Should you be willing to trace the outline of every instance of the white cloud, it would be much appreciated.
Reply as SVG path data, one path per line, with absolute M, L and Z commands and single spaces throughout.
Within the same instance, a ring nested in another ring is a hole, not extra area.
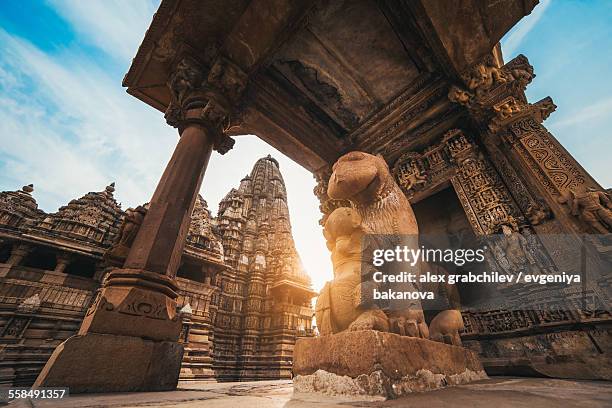
M 49 2 L 58 13 L 72 25 L 76 32 L 95 46 L 103 50 L 110 56 L 117 57 L 129 61 L 133 58 L 157 7 L 158 1 L 148 0 L 106 0 L 102 1 L 64 0 L 50 0 Z
M 12 166 L 8 167 L 7 176 L 13 179 L 30 176 L 41 180 L 41 187 L 80 195 L 92 189 L 103 189 L 105 184 L 115 179 L 124 179 L 126 184 L 118 189 L 118 196 L 131 204 L 142 201 L 152 192 L 152 184 L 160 174 L 163 164 L 168 158 L 176 139 L 176 133 L 164 124 L 158 113 L 125 94 L 117 79 L 103 71 L 84 55 L 67 51 L 60 56 L 52 57 L 42 52 L 31 44 L 0 30 L 3 72 L 12 72 L 14 78 L 21 78 L 21 83 L 2 77 L 3 90 L 0 152 L 14 158 Z M 28 166 L 32 175 L 18 171 L 17 161 Z
M 608 119 L 612 110 L 612 97 L 610 98 L 605 98 L 597 101 L 580 109 L 574 113 L 569 113 L 565 115 L 563 119 L 558 120 L 551 122 L 550 126 L 558 129 L 599 119 Z
M 513 58 L 523 40 L 536 25 L 544 13 L 551 3 L 551 0 L 543 0 L 540 4 L 536 6 L 532 13 L 521 20 L 509 33 L 502 41 L 502 47 L 503 55 L 507 56 L 507 60 Z

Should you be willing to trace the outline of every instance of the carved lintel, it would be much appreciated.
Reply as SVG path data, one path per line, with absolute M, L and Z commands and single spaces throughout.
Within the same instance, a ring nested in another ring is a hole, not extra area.
M 395 179 L 409 199 L 413 197 L 418 193 L 424 191 L 449 179 L 457 168 L 457 163 L 474 154 L 471 143 L 459 129 L 450 129 L 443 137 L 440 143 L 431 146 L 421 153 L 410 151 L 405 153 L 395 161 L 392 172 Z
M 450 180 L 466 213 L 467 218 L 476 234 L 481 235 L 491 234 L 500 228 L 500 224 L 507 224 L 514 220 L 522 225 L 526 223 L 511 194 L 492 164 L 484 156 L 475 141 L 460 129 L 450 129 L 438 144 L 430 147 L 422 153 L 408 152 L 398 159 L 393 168 L 393 176 L 409 198 L 446 181 Z
M 398 183 L 407 194 L 410 195 L 416 190 L 420 189 L 429 182 L 427 173 L 424 169 L 425 166 L 422 155 L 415 152 L 408 152 L 403 155 L 397 160 L 393 169 L 393 173 Z
M 165 118 L 168 124 L 179 129 L 180 133 L 190 122 L 206 127 L 215 138 L 214 149 L 222 154 L 230 150 L 234 144 L 232 139 L 224 134 L 224 126 L 232 109 L 245 89 L 247 81 L 247 75 L 237 66 L 228 59 L 220 55 L 214 61 L 210 70 L 206 71 L 205 67 L 192 58 L 186 57 L 180 61 L 170 76 L 167 85 L 170 90 L 172 99 L 165 113 Z

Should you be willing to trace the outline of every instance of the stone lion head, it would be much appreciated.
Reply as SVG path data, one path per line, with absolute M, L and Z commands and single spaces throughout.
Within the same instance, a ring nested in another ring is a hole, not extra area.
M 390 176 L 389 167 L 381 155 L 376 156 L 363 152 L 355 151 L 344 155 L 337 160 L 333 167 L 333 171 L 328 184 L 328 196 L 333 199 L 346 200 L 363 203 L 377 196 L 377 194 L 383 187 Z

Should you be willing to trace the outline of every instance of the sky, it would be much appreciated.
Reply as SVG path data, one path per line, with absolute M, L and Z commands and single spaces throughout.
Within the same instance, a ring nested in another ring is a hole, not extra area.
M 177 141 L 177 131 L 165 124 L 163 114 L 125 93 L 121 83 L 158 5 L 158 0 L 1 0 L 0 5 L 0 191 L 17 189 L 32 182 L 35 187 L 34 196 L 42 209 L 49 212 L 90 191 L 101 191 L 111 182 L 116 182 L 116 196 L 124 209 L 149 200 Z M 532 103 L 550 94 L 558 107 L 545 124 L 561 142 L 604 187 L 612 187 L 612 167 L 610 163 L 610 131 L 612 123 L 612 81 L 609 76 L 612 60 L 612 1 L 597 1 L 543 0 L 530 16 L 526 17 L 501 40 L 504 59 L 509 60 L 520 53 L 525 54 L 535 68 L 536 77 L 526 92 Z M 318 202 L 312 191 L 316 183 L 310 173 L 256 137 L 246 135 L 238 137 L 233 150 L 223 156 L 213 153 L 201 192 L 215 215 L 221 198 L 248 173 L 257 159 L 270 154 L 278 160 L 286 185 L 294 239 L 306 270 L 312 276 L 314 289 L 320 289 L 332 275 L 331 265 L 319 224 Z

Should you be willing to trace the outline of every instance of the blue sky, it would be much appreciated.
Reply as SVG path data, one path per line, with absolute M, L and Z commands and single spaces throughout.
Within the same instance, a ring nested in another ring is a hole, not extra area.
M 520 53 L 526 55 L 535 69 L 536 77 L 527 89 L 527 97 L 533 102 L 550 95 L 558 108 L 545 123 L 546 127 L 604 188 L 612 187 L 612 32 L 612 0 L 545 0 L 527 17 L 505 36 L 501 43 L 505 61 Z
M 177 140 L 176 131 L 164 124 L 163 115 L 125 93 L 121 81 L 157 7 L 158 1 L 138 0 L 18 0 L 1 0 L 0 5 L 0 190 L 14 190 L 25 184 L 35 183 L 34 195 L 42 209 L 51 212 L 72 199 L 93 190 L 101 191 L 111 180 L 117 183 L 116 195 L 124 208 L 142 203 L 149 199 Z M 610 158 L 612 125 L 612 82 L 610 75 L 612 56 L 612 1 L 544 0 L 503 39 L 502 47 L 506 61 L 522 52 L 530 59 L 537 76 L 526 92 L 532 102 L 550 95 L 559 107 L 546 123 L 547 127 L 604 187 L 612 187 Z M 213 155 L 203 185 L 203 193 L 214 213 L 219 201 L 250 169 L 256 159 L 269 153 L 278 159 L 286 182 L 295 241 L 307 270 L 313 277 L 317 288 L 332 274 L 319 225 L 318 203 L 312 192 L 315 182 L 309 173 L 254 136 L 239 137 L 234 149 L 225 156 Z

